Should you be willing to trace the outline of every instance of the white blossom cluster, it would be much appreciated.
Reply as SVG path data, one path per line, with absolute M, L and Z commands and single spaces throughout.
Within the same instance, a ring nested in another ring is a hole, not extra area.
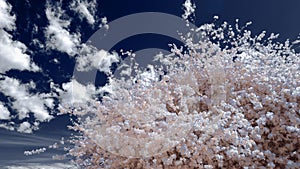
M 172 49 L 173 55 L 164 57 L 160 55 L 156 58 L 163 66 L 154 66 L 153 72 L 157 78 L 141 78 L 142 71 L 136 67 L 132 70 L 138 73 L 135 77 L 118 79 L 111 75 L 109 83 L 101 90 L 110 94 L 104 95 L 101 101 L 91 102 L 87 105 L 78 105 L 74 108 L 62 108 L 61 111 L 73 114 L 79 117 L 79 122 L 70 127 L 83 135 L 71 141 L 76 146 L 68 150 L 68 154 L 75 157 L 75 161 L 79 166 L 87 168 L 300 168 L 300 152 L 300 56 L 292 49 L 289 40 L 284 43 L 274 42 L 277 35 L 273 34 L 269 37 L 265 37 L 265 32 L 257 36 L 252 37 L 250 31 L 229 25 L 225 22 L 219 28 L 213 24 L 205 24 L 184 38 L 189 51 L 184 52 L 173 44 Z M 190 36 L 199 36 L 203 37 L 201 41 L 193 42 Z
M 30 155 L 39 154 L 44 152 L 48 149 L 44 148 L 40 148 L 38 149 L 37 149 L 29 151 L 25 151 L 24 154 L 26 155 Z

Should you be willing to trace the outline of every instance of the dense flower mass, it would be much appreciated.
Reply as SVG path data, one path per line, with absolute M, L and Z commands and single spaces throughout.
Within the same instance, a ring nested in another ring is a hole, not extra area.
M 101 89 L 103 95 L 100 101 L 92 101 L 85 105 L 75 105 L 62 107 L 61 112 L 75 115 L 80 118 L 71 128 L 83 134 L 71 141 L 75 146 L 68 151 L 68 155 L 75 157 L 75 161 L 79 166 L 87 168 L 300 168 L 300 152 L 300 55 L 293 50 L 289 40 L 284 43 L 274 42 L 277 36 L 273 34 L 269 37 L 265 37 L 265 32 L 253 37 L 250 32 L 244 28 L 240 29 L 237 25 L 233 27 L 225 22 L 221 25 L 209 24 L 204 25 L 182 38 L 186 43 L 187 50 L 178 49 L 175 45 L 171 45 L 172 56 L 157 55 L 156 60 L 161 64 L 148 66 L 148 69 L 142 70 L 135 64 L 133 55 L 131 65 L 122 66 L 127 68 L 123 70 L 121 79 L 111 73 L 109 83 Z M 194 36 L 198 36 L 200 40 L 195 41 Z

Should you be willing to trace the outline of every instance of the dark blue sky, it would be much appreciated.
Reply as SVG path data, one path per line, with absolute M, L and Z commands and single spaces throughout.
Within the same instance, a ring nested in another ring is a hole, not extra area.
M 296 0 L 284 0 L 286 1 L 278 0 L 195 0 L 197 8 L 196 11 L 196 25 L 200 25 L 212 21 L 212 17 L 216 15 L 220 16 L 221 21 L 225 20 L 230 23 L 234 23 L 236 18 L 239 18 L 242 24 L 252 20 L 253 24 L 250 28 L 256 34 L 263 30 L 269 32 L 280 33 L 281 40 L 288 38 L 293 39 L 300 33 L 300 18 L 299 20 L 300 12 L 300 1 Z M 146 0 L 142 1 L 136 0 L 124 0 L 120 1 L 116 0 L 104 0 L 100 2 L 101 13 L 108 17 L 109 20 L 113 20 L 125 15 L 140 12 L 163 12 L 173 14 L 179 16 L 182 14 L 182 4 L 185 0 Z
M 296 0 L 225 0 L 194 0 L 197 7 L 195 15 L 195 24 L 199 26 L 205 23 L 212 22 L 214 14 L 220 16 L 220 21 L 226 21 L 231 24 L 235 24 L 235 19 L 240 19 L 240 24 L 242 25 L 251 20 L 253 23 L 249 28 L 253 33 L 253 35 L 257 34 L 264 30 L 268 33 L 280 33 L 279 40 L 283 41 L 288 38 L 294 40 L 300 32 L 300 9 L 300 1 Z M 100 17 L 106 16 L 108 18 L 108 22 L 130 14 L 141 12 L 162 12 L 171 14 L 181 16 L 183 12 L 183 5 L 184 0 L 102 0 L 98 0 L 98 10 L 97 15 Z M 43 41 L 43 29 L 39 29 L 39 34 L 33 35 L 31 34 L 33 27 L 32 23 L 34 22 L 43 27 L 47 26 L 47 19 L 45 19 L 44 8 L 45 0 L 28 0 L 27 4 L 24 0 L 9 0 L 7 1 L 13 5 L 13 10 L 17 15 L 17 20 L 18 32 L 13 33 L 17 39 L 26 44 L 30 48 L 29 44 L 33 38 L 37 37 Z M 74 17 L 74 21 L 70 29 L 71 32 L 80 31 L 83 41 L 87 40 L 97 29 L 89 27 L 85 20 L 81 21 Z M 68 9 L 69 0 L 65 0 L 63 8 Z M 47 56 L 44 60 L 35 60 L 38 62 L 43 62 L 47 60 Z M 56 70 L 57 75 L 65 71 Z M 75 15 L 67 10 L 69 16 Z M 36 14 L 40 14 L 40 18 L 36 18 Z M 65 57 L 60 57 L 63 62 Z M 54 73 L 56 71 L 50 70 Z

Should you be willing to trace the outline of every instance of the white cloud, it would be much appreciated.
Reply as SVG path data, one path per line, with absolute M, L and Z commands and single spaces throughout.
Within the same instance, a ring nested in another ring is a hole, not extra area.
M 24 118 L 28 117 L 28 113 L 32 112 L 36 120 L 41 122 L 50 120 L 52 117 L 47 110 L 47 107 L 52 108 L 54 107 L 53 100 L 50 94 L 30 94 L 28 91 L 31 85 L 33 84 L 22 84 L 16 79 L 8 77 L 4 77 L 4 78 L 5 79 L 0 81 L 0 91 L 5 95 L 11 97 L 15 99 L 12 103 L 12 108 L 13 108 L 18 112 L 18 116 L 20 120 L 24 119 Z
M 54 6 L 47 5 L 46 10 L 46 14 L 48 21 L 49 19 L 49 24 L 47 28 L 46 29 L 45 34 L 47 39 L 46 46 L 49 48 L 57 50 L 63 52 L 65 52 L 71 56 L 74 56 L 77 52 L 77 47 L 80 43 L 80 35 L 79 33 L 75 33 L 71 34 L 68 30 L 68 28 L 71 22 L 71 19 L 65 20 L 67 19 L 61 19 L 64 15 L 65 11 L 61 9 L 61 4 L 57 4 L 59 5 L 52 5 Z
M 5 0 L 0 0 L 0 29 L 6 28 L 6 29 L 10 30 L 14 29 L 15 25 L 15 23 L 16 17 L 14 15 L 10 15 L 11 7 L 10 3 L 9 5 Z
M 100 71 L 107 73 L 110 72 L 110 65 L 111 67 L 112 63 L 117 62 L 119 61 L 119 57 L 117 53 L 113 53 L 111 54 L 108 52 L 104 50 L 99 50 L 93 47 L 89 46 L 83 44 L 79 54 L 79 56 L 76 61 L 77 61 L 77 70 L 80 71 L 87 71 L 92 69 L 90 68 L 95 68 L 99 70 Z
M 11 69 L 27 70 L 38 71 L 39 69 L 35 64 L 31 63 L 30 62 L 30 56 L 24 53 L 26 51 L 27 47 L 22 43 L 18 41 L 13 41 L 11 35 L 6 32 L 2 29 L 2 31 L 0 28 L 0 72 L 5 72 Z
M 13 131 L 16 129 L 12 126 L 14 126 L 14 123 L 12 122 L 8 123 L 2 123 L 0 124 L 0 128 L 1 128 L 8 130 Z
M 92 98 L 95 93 L 96 93 L 96 89 L 94 85 L 90 84 L 85 86 L 73 79 L 71 82 L 65 83 L 62 85 L 63 89 L 64 90 L 56 89 L 59 93 L 61 101 L 60 103 L 64 105 L 65 104 L 84 103 Z
M 77 70 L 82 71 L 86 71 L 96 68 L 104 72 L 110 72 L 109 68 L 113 62 L 118 62 L 119 58 L 118 58 L 117 54 L 111 54 L 103 50 L 99 50 L 91 46 L 81 43 L 80 35 L 79 33 L 73 34 L 68 31 L 71 21 L 69 17 L 64 14 L 65 12 L 62 8 L 60 2 L 55 5 L 50 6 L 48 3 L 46 10 L 46 15 L 49 21 L 49 25 L 46 29 L 45 33 L 47 40 L 46 46 L 52 49 L 55 49 L 59 51 L 64 52 L 72 56 L 79 55 L 76 59 L 78 65 Z M 91 25 L 95 23 L 95 18 L 92 16 L 95 15 L 96 5 L 96 1 L 91 1 L 91 2 L 79 0 L 75 0 L 70 5 L 73 10 L 79 13 L 81 17 L 86 17 L 88 21 Z M 104 27 L 107 23 L 107 19 L 105 17 L 100 20 Z
M 97 3 L 96 0 L 90 1 L 91 2 L 84 0 L 76 0 L 71 3 L 71 9 L 79 13 L 81 18 L 86 18 L 89 24 L 93 25 L 95 22 L 95 15 Z
M 6 107 L 0 102 L 0 120 L 6 120 L 10 119 L 10 113 Z
M 32 131 L 31 124 L 28 122 L 23 122 L 23 124 L 22 122 L 17 130 L 18 132 L 27 133 L 32 133 Z
M 15 16 L 10 14 L 11 10 L 11 5 L 9 5 L 6 1 L 2 0 L 0 0 L 0 50 L 0 72 L 5 72 L 11 69 L 28 70 L 34 71 L 38 71 L 39 69 L 35 64 L 30 62 L 30 56 L 25 53 L 27 49 L 27 47 L 22 43 L 21 42 L 12 40 L 12 36 L 7 32 L 4 30 L 10 30 L 10 31 L 15 29 L 15 20 L 16 20 Z
M 34 163 L 26 163 L 28 164 L 24 164 L 21 166 L 14 165 L 10 166 L 6 166 L 7 169 L 54 169 L 52 168 L 59 169 L 72 169 L 76 168 L 76 166 L 69 163 L 54 163 L 50 164 Z

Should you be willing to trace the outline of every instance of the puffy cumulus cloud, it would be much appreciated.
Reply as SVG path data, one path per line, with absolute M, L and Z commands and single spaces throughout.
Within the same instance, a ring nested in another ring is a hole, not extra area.
M 54 86 L 51 87 L 59 93 L 60 103 L 63 105 L 67 104 L 71 104 L 84 103 L 91 99 L 92 99 L 93 95 L 96 94 L 96 90 L 95 86 L 91 84 L 87 85 L 84 85 L 80 83 L 74 79 L 73 78 L 70 82 L 64 83 L 63 82 L 62 88 L 64 89 L 60 89 Z
M 113 63 L 118 62 L 120 57 L 119 57 L 117 53 L 112 53 L 112 54 L 104 50 L 99 50 L 91 46 L 90 46 L 83 44 L 79 54 L 79 57 L 76 59 L 77 63 L 77 70 L 80 71 L 87 71 L 93 69 L 91 68 L 95 68 L 102 72 L 109 73 L 110 71 L 110 67 Z
M 9 4 L 4 0 L 0 0 L 0 19 L 1 17 L 0 23 L 0 27 L 1 29 L 5 28 L 9 30 L 10 30 L 14 29 L 15 25 L 15 21 L 16 19 L 15 15 L 11 15 L 10 12 L 11 12 L 11 8 L 12 8 L 10 4 Z
M 33 63 L 31 63 L 30 56 L 26 54 L 25 53 L 25 52 L 27 48 L 24 44 L 18 41 L 14 41 L 12 40 L 12 36 L 5 31 L 0 29 L 0 72 L 5 72 L 12 69 L 26 70 L 37 71 L 39 70 L 38 66 L 37 66 Z
M 70 6 L 71 8 L 71 9 L 80 14 L 80 17 L 81 19 L 86 18 L 88 23 L 92 25 L 94 25 L 97 19 L 95 14 L 96 12 L 96 8 L 97 4 L 96 0 L 91 1 L 83 0 L 76 0 L 72 2 Z
M 14 131 L 15 129 L 15 127 L 13 127 L 15 123 L 14 122 L 10 122 L 8 123 L 0 123 L 0 128 L 6 129 L 7 130 Z
M 65 11 L 61 8 L 61 4 L 59 2 L 55 5 L 49 5 L 49 2 L 46 8 L 46 14 L 48 21 L 49 19 L 49 24 L 47 28 L 46 27 L 45 35 L 47 39 L 46 45 L 48 48 L 57 50 L 69 54 L 70 56 L 74 56 L 77 52 L 77 47 L 80 43 L 80 33 L 73 33 L 73 34 L 68 31 L 68 28 L 71 22 L 71 19 L 64 19 L 69 17 L 64 15 Z
M 10 31 L 15 30 L 15 23 L 16 19 L 15 15 L 10 15 L 11 9 L 11 5 L 6 2 L 7 1 L 1 0 L 0 1 L 0 50 L 0 72 L 5 72 L 11 69 L 28 70 L 34 71 L 38 71 L 40 69 L 33 63 L 31 63 L 30 56 L 25 53 L 27 49 L 26 45 L 18 41 L 14 41 L 11 36 L 6 30 Z
M 119 59 L 116 53 L 111 54 L 103 50 L 99 50 L 91 46 L 82 43 L 80 37 L 80 33 L 70 33 L 68 29 L 72 20 L 70 18 L 65 12 L 62 8 L 62 4 L 60 3 L 49 5 L 49 2 L 46 9 L 46 15 L 49 21 L 49 24 L 45 31 L 45 35 L 47 39 L 46 46 L 49 48 L 64 52 L 72 56 L 76 56 L 76 60 L 78 64 L 77 70 L 82 71 L 87 71 L 96 68 L 104 72 L 109 72 L 109 68 L 113 62 L 117 62 Z M 80 14 L 81 18 L 85 17 L 92 26 L 96 21 L 94 16 L 96 11 L 96 1 L 89 2 L 84 0 L 75 0 L 70 5 L 71 9 Z M 101 25 L 108 29 L 107 20 L 105 17 L 101 19 Z
M 48 111 L 47 112 L 47 108 L 54 108 L 54 101 L 51 94 L 47 94 L 43 93 L 39 94 L 31 94 L 29 93 L 29 89 L 34 87 L 33 81 L 31 84 L 22 84 L 16 79 L 8 77 L 1 77 L 4 79 L 0 81 L 0 91 L 5 95 L 10 97 L 14 99 L 12 102 L 12 108 L 16 110 L 17 113 L 18 111 L 17 117 L 21 120 L 25 119 L 25 118 L 29 117 L 29 113 L 33 113 L 33 115 L 36 121 L 40 121 L 41 122 L 50 120 L 52 117 Z M 24 124 L 23 123 L 23 128 L 28 125 Z
M 120 61 L 120 57 L 116 52 L 110 53 L 104 50 L 99 50 L 95 47 L 84 44 L 80 48 L 78 56 L 76 59 L 77 64 L 76 65 L 76 69 L 83 72 L 88 71 L 92 69 L 96 69 L 107 74 L 111 74 L 111 68 L 112 64 Z M 110 83 L 100 88 L 96 88 L 93 84 L 84 85 L 73 79 L 71 82 L 65 83 L 63 85 L 63 90 L 57 90 L 60 94 L 61 98 L 61 103 L 64 104 L 84 103 L 91 100 L 95 96 L 99 94 L 101 95 L 107 92 L 113 94 L 115 85 L 114 81 L 110 81 Z
M 71 56 L 78 54 L 80 49 L 85 47 L 83 43 L 81 43 L 81 36 L 80 32 L 74 33 L 69 32 L 69 27 L 72 20 L 65 12 L 62 8 L 62 3 L 58 2 L 52 5 L 48 0 L 45 11 L 49 24 L 46 29 L 45 34 L 47 40 L 46 43 L 46 47 L 63 52 L 67 53 Z M 98 18 L 96 14 L 96 10 L 97 2 L 96 0 L 91 1 L 83 0 L 75 0 L 70 3 L 70 8 L 78 14 L 81 19 L 86 18 L 88 23 L 93 26 L 97 23 Z M 100 26 L 98 27 L 103 27 L 107 29 L 110 27 L 107 24 L 107 19 L 108 18 L 104 17 L 100 19 Z
M 0 102 L 0 120 L 9 120 L 10 118 L 10 113 L 6 107 Z
M 18 132 L 27 133 L 32 133 L 32 128 L 30 123 L 28 122 L 23 122 L 23 124 L 22 122 L 17 130 Z

